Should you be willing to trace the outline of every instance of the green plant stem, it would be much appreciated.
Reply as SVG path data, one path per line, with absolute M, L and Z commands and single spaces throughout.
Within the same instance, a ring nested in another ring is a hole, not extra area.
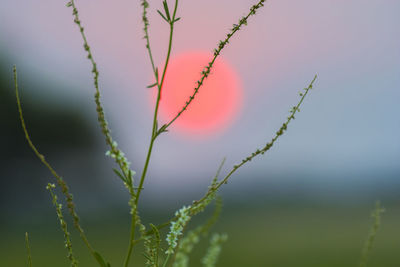
M 157 120 L 160 101 L 161 92 L 163 85 L 165 77 L 166 71 L 169 61 L 172 46 L 173 28 L 173 23 L 170 27 L 170 33 L 168 51 L 164 69 L 160 84 L 158 86 L 158 91 L 153 120 L 152 134 L 148 151 L 145 163 L 140 181 L 138 188 L 135 204 L 137 204 L 147 172 L 151 156 L 153 146 L 156 139 L 157 138 L 156 133 L 158 129 L 157 128 Z
M 15 90 L 18 108 L 21 125 L 23 129 L 25 135 L 26 141 L 27 139 L 29 145 L 33 151 L 40 160 L 52 174 L 55 178 L 60 186 L 63 193 L 66 199 L 69 212 L 73 219 L 74 226 L 78 231 L 82 240 L 94 258 L 96 259 L 95 251 L 89 242 L 79 222 L 79 218 L 77 214 L 75 209 L 75 205 L 73 202 L 73 198 L 66 183 L 62 178 L 52 167 L 45 159 L 45 157 L 40 153 L 32 142 L 25 123 L 23 115 L 21 103 L 19 95 L 17 76 L 17 70 L 15 65 L 13 69 L 14 76 Z
M 124 267 L 128 267 L 134 245 L 136 244 L 135 239 L 136 215 L 138 204 L 139 199 L 143 186 L 146 176 L 152 152 L 155 141 L 157 137 L 158 125 L 157 120 L 162 88 L 165 80 L 165 77 L 171 53 L 174 29 L 175 19 L 179 0 L 176 0 L 172 19 L 170 22 L 170 33 L 169 37 L 167 54 L 165 62 L 163 71 L 160 83 L 158 80 L 158 72 L 154 65 L 148 34 L 148 29 L 145 23 L 146 46 L 148 51 L 152 66 L 155 78 L 156 78 L 158 90 L 155 108 L 153 118 L 152 128 L 152 132 L 149 146 L 145 162 L 136 195 L 133 212 L 132 214 L 129 245 L 126 257 L 124 263 Z
M 27 231 L 25 234 L 25 243 L 27 251 L 27 257 L 28 263 L 28 267 L 32 267 L 32 260 L 30 246 L 29 241 L 29 237 Z

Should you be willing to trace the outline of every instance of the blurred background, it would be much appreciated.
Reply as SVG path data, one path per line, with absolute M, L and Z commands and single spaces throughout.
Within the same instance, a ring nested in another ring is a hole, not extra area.
M 243 88 L 241 109 L 230 125 L 222 131 L 194 138 L 173 128 L 157 140 L 143 194 L 141 213 L 147 222 L 165 222 L 176 209 L 202 196 L 222 159 L 227 156 L 223 174 L 243 158 L 270 140 L 287 116 L 289 110 L 298 100 L 298 91 L 307 86 L 315 74 L 319 76 L 300 113 L 269 153 L 252 161 L 238 171 L 221 191 L 224 201 L 224 211 L 214 230 L 230 235 L 220 258 L 220 266 L 356 266 L 371 223 L 370 212 L 379 199 L 386 210 L 368 266 L 400 266 L 400 222 L 400 123 L 398 107 L 400 96 L 400 2 L 395 0 L 320 1 L 316 0 L 292 1 L 282 0 L 268 2 L 231 41 L 222 54 L 222 58 L 237 72 Z M 120 265 L 125 254 L 129 228 L 128 195 L 112 170 L 114 163 L 103 154 L 107 150 L 97 124 L 90 66 L 85 57 L 79 32 L 73 21 L 72 10 L 59 1 L 2 0 L 0 12 L 0 146 L 3 152 L 0 157 L 0 266 L 25 266 L 24 232 L 30 232 L 34 266 L 68 266 L 62 234 L 45 184 L 55 181 L 27 146 L 19 121 L 13 88 L 12 65 L 18 65 L 20 90 L 26 122 L 33 141 L 41 152 L 70 185 L 85 229 L 94 246 L 115 266 Z M 132 162 L 132 168 L 140 174 L 149 140 L 152 119 L 151 90 L 145 87 L 153 81 L 143 38 L 140 1 L 122 1 L 89 0 L 76 2 L 100 72 L 100 84 L 107 117 L 114 137 Z M 178 13 L 182 18 L 176 27 L 172 56 L 191 51 L 212 51 L 229 30 L 255 1 L 204 0 L 200 1 L 181 1 Z M 162 1 L 149 1 L 150 36 L 157 65 L 163 63 L 168 39 L 168 27 L 155 10 L 162 8 Z M 70 225 L 73 242 L 81 266 L 96 266 Z M 206 240 L 195 253 L 191 266 L 201 266 L 199 259 L 205 252 Z M 209 210 L 192 223 L 193 227 L 205 220 Z

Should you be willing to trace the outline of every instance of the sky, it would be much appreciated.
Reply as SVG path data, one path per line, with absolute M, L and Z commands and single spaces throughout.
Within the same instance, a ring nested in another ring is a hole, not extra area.
M 335 181 L 369 179 L 385 180 L 400 175 L 400 118 L 397 113 L 400 95 L 400 2 L 396 0 L 323 0 L 310 0 L 298 1 L 280 0 L 268 2 L 231 41 L 220 56 L 237 73 L 243 89 L 240 109 L 228 127 L 214 134 L 194 137 L 186 135 L 173 127 L 157 140 L 151 162 L 148 182 L 161 190 L 166 185 L 178 186 L 207 183 L 214 174 L 221 160 L 227 156 L 224 172 L 270 140 L 288 115 L 289 110 L 298 100 L 298 93 L 318 73 L 318 79 L 296 118 L 268 155 L 253 161 L 241 170 L 235 179 L 236 186 L 258 185 L 267 179 L 300 179 L 304 177 L 331 183 Z M 133 168 L 140 172 L 148 145 L 152 119 L 151 90 L 145 87 L 152 83 L 151 67 L 146 53 L 141 21 L 140 1 L 122 1 L 88 0 L 77 2 L 81 18 L 100 71 L 100 85 L 106 110 L 113 132 L 131 160 Z M 29 91 L 29 82 L 35 79 L 43 79 L 69 86 L 68 92 L 57 88 L 38 90 L 30 93 L 63 106 L 81 109 L 93 116 L 93 89 L 89 63 L 86 59 L 77 27 L 73 24 L 72 10 L 65 6 L 66 2 L 46 0 L 3 0 L 0 12 L 0 53 L 19 66 L 24 91 Z M 182 18 L 176 26 L 171 58 L 187 52 L 211 52 L 234 24 L 246 13 L 255 1 L 210 0 L 196 1 L 180 1 L 178 15 Z M 149 1 L 150 38 L 157 67 L 164 61 L 168 39 L 168 26 L 155 11 L 163 7 L 161 1 Z

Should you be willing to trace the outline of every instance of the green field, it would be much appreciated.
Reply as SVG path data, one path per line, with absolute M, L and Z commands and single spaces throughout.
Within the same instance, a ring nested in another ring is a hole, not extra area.
M 213 230 L 228 233 L 229 241 L 224 246 L 218 266 L 263 266 L 284 267 L 292 266 L 323 267 L 338 266 L 343 267 L 358 266 L 362 248 L 372 222 L 370 216 L 371 208 L 363 207 L 330 207 L 273 208 L 269 207 L 261 208 L 240 207 L 236 212 L 231 205 L 227 204 L 220 220 Z M 91 217 L 89 221 L 82 220 L 93 245 L 115 266 L 121 266 L 126 248 L 128 227 L 125 218 L 116 216 L 111 220 L 107 220 Z M 57 227 L 57 222 L 54 218 L 47 220 L 54 224 L 29 226 L 30 231 L 33 266 L 40 267 L 69 266 L 63 246 L 62 232 Z M 387 207 L 382 219 L 382 224 L 377 236 L 368 266 L 373 267 L 400 267 L 400 233 L 399 229 L 400 221 L 400 208 L 392 207 Z M 24 231 L 23 226 L 18 224 L 8 229 L 2 228 L 0 267 L 26 266 L 24 239 Z M 72 230 L 74 249 L 81 266 L 97 266 L 82 245 L 75 232 Z M 195 251 L 190 266 L 201 266 L 200 259 L 205 252 L 207 242 L 202 242 Z M 140 262 L 141 253 L 136 253 L 135 261 Z M 144 266 L 140 263 L 131 266 Z M 191 224 L 196 225 L 196 221 Z

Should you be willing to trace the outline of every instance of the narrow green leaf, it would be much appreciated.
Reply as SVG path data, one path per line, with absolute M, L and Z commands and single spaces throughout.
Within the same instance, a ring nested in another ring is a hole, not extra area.
M 113 168 L 114 173 L 124 182 L 127 182 L 126 178 L 124 178 L 126 177 L 122 175 L 117 169 Z
M 29 242 L 29 237 L 27 231 L 25 234 L 25 241 L 27 252 L 28 263 L 28 267 L 32 267 L 32 260 L 30 247 Z
M 105 261 L 102 257 L 98 252 L 94 251 L 94 256 L 101 267 L 110 267 L 110 264 L 105 262 Z
M 159 80 L 159 75 L 158 68 L 156 68 L 155 74 L 156 80 Z
M 168 19 L 158 10 L 157 11 L 164 20 L 169 23 Z
M 169 11 L 169 8 L 166 0 L 164 0 L 163 3 L 164 8 L 166 15 L 168 19 L 168 23 L 169 21 L 170 23 L 171 19 Z
M 156 241 L 159 242 L 160 240 L 160 234 L 158 229 L 155 225 L 150 223 L 150 225 L 156 238 Z
M 157 82 L 148 86 L 147 87 L 147 88 L 151 88 L 156 86 L 159 84 Z
M 180 20 L 182 18 L 180 17 L 178 18 L 177 18 L 172 22 L 174 23 Z
M 127 179 L 128 177 L 127 181 L 128 185 L 132 185 L 133 181 L 132 183 L 133 180 L 133 177 L 131 176 L 135 175 L 135 172 L 134 171 L 130 171 L 129 170 L 128 175 Z
M 152 260 L 152 258 L 148 255 L 146 253 L 142 253 L 142 254 L 147 260 L 151 262 Z

